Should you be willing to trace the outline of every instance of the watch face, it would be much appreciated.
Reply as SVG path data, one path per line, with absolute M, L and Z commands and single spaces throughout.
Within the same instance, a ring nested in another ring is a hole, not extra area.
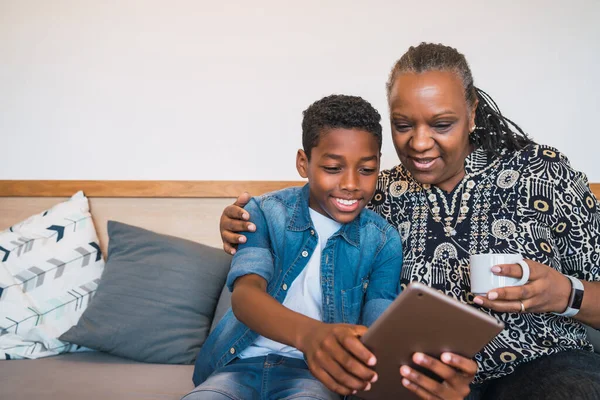
M 571 303 L 570 307 L 579 310 L 581 306 L 583 298 L 584 292 L 583 290 L 578 289 L 574 289 L 572 305 Z

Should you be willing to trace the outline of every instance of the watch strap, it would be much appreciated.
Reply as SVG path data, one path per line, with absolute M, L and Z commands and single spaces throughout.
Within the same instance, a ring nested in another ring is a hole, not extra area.
M 575 316 L 579 312 L 583 299 L 584 291 L 584 287 L 582 282 L 578 279 L 572 276 L 565 276 L 570 280 L 571 284 L 571 293 L 569 299 L 567 308 L 564 312 L 560 313 L 554 313 L 555 315 L 569 317 Z

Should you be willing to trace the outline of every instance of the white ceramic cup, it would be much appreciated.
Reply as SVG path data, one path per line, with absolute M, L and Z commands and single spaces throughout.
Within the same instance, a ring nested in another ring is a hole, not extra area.
M 491 290 L 502 287 L 513 286 L 522 286 L 529 280 L 530 272 L 528 264 L 523 259 L 522 255 L 518 254 L 505 254 L 490 253 L 486 254 L 470 255 L 470 266 L 471 292 L 476 295 L 483 295 Z M 521 266 L 523 273 L 520 279 L 504 276 L 495 275 L 491 270 L 491 267 L 503 264 L 518 264 Z

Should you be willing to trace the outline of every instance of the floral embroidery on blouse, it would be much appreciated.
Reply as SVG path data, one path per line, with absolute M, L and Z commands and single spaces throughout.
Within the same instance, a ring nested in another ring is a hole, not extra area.
M 585 175 L 573 169 L 566 158 L 554 148 L 540 145 L 531 145 L 518 152 L 505 151 L 498 157 L 479 148 L 465 159 L 465 176 L 450 194 L 435 187 L 418 183 L 402 165 L 380 173 L 376 192 L 369 206 L 397 227 L 403 241 L 404 261 L 401 283 L 404 288 L 411 281 L 422 282 L 505 322 L 505 329 L 475 357 L 479 367 L 475 383 L 509 374 L 518 365 L 541 356 L 571 349 L 593 350 L 583 326 L 576 320 L 547 313 L 498 313 L 475 305 L 470 291 L 469 258 L 471 254 L 492 252 L 507 253 L 521 253 L 524 257 L 549 266 L 567 275 L 590 281 L 600 281 L 600 206 L 590 189 Z

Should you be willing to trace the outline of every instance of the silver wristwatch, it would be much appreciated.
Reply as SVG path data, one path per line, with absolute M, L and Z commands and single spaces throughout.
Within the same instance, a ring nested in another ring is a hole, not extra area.
M 565 311 L 561 313 L 555 313 L 553 314 L 561 316 L 570 317 L 575 316 L 579 311 L 583 300 L 584 292 L 584 288 L 583 284 L 580 280 L 576 278 L 571 276 L 567 276 L 571 283 L 571 293 L 569 299 L 568 305 Z

